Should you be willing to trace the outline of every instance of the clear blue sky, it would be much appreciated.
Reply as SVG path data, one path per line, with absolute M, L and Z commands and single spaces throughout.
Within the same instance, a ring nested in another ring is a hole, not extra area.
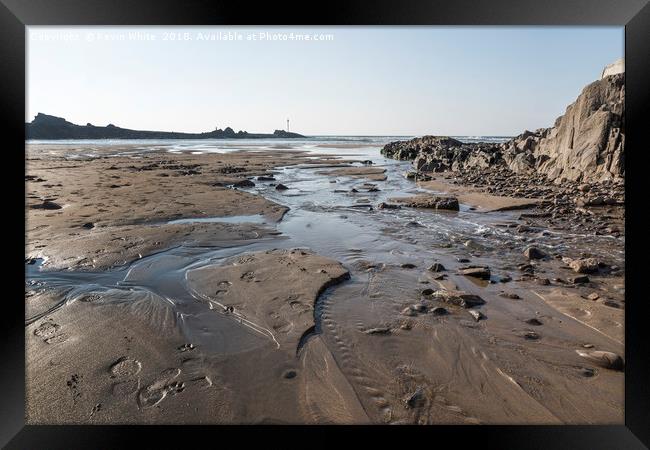
M 407 135 L 436 134 L 459 135 L 515 135 L 524 130 L 550 126 L 588 83 L 598 79 L 604 66 L 624 55 L 624 29 L 620 27 L 294 27 L 131 28 L 28 27 L 27 121 L 39 112 L 60 116 L 75 123 L 112 124 L 128 128 L 196 132 L 228 127 L 263 133 L 286 127 L 286 118 L 291 118 L 291 130 L 306 134 Z M 332 40 L 290 40 L 290 34 L 331 35 Z M 258 39 L 263 32 L 282 34 L 287 40 Z M 243 37 L 238 41 L 223 41 L 226 32 Z

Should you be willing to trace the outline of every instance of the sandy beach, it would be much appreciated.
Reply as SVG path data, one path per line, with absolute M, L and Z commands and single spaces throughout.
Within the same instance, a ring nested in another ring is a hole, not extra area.
M 417 183 L 404 177 L 409 164 L 380 157 L 377 146 L 325 143 L 310 151 L 288 144 L 287 149 L 250 147 L 231 152 L 170 152 L 166 146 L 112 145 L 103 146 L 27 144 L 26 168 L 26 317 L 27 421 L 33 424 L 90 423 L 291 423 L 492 424 L 623 423 L 623 374 L 618 366 L 597 351 L 623 354 L 624 280 L 623 238 L 581 237 L 569 230 L 555 231 L 525 213 L 533 211 L 537 200 L 498 196 L 440 179 Z M 461 205 L 456 212 L 399 205 L 400 198 L 453 195 Z M 571 268 L 574 260 L 594 257 L 603 264 L 585 275 Z M 534 245 L 544 256 L 529 256 Z

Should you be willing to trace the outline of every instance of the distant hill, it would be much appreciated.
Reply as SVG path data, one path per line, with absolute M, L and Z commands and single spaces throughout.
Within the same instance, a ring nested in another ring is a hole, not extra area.
M 193 133 L 133 130 L 119 127 L 112 124 L 105 126 L 95 126 L 89 123 L 84 126 L 71 123 L 64 119 L 59 117 L 38 113 L 32 122 L 26 124 L 26 139 L 32 140 L 81 139 L 247 139 L 280 138 L 302 138 L 306 136 L 281 130 L 275 130 L 272 134 L 250 133 L 243 131 L 236 132 L 230 127 L 202 133 Z

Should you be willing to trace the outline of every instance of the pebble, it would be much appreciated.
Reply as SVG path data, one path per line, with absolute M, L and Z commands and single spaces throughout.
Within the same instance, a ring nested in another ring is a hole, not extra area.
M 526 248 L 524 251 L 524 255 L 527 259 L 531 260 L 534 259 L 542 259 L 546 257 L 547 255 L 536 247 L 531 246 L 531 247 Z
M 431 311 L 432 314 L 437 316 L 446 315 L 448 314 L 448 311 L 443 307 L 434 307 Z
M 444 266 L 440 263 L 433 263 L 428 269 L 429 271 L 436 272 L 441 272 L 446 270 Z
M 528 340 L 537 340 L 541 337 L 536 332 L 530 331 L 528 331 L 524 333 L 524 338 Z

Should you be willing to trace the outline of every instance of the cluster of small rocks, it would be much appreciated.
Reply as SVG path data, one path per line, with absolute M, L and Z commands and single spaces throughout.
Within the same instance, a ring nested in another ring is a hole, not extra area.
M 557 221 L 565 223 L 552 224 L 561 228 L 572 227 L 590 233 L 618 236 L 623 234 L 622 217 L 624 202 L 624 149 L 625 135 L 623 123 L 625 80 L 624 72 L 607 76 L 586 86 L 577 98 L 555 122 L 552 127 L 525 132 L 505 142 L 463 142 L 447 136 L 424 136 L 405 141 L 391 142 L 382 148 L 381 153 L 388 158 L 412 161 L 414 170 L 406 176 L 417 181 L 427 181 L 433 173 L 452 173 L 450 182 L 475 187 L 494 195 L 535 199 L 541 199 L 537 218 L 548 217 L 550 222 Z
M 449 183 L 472 187 L 493 195 L 541 200 L 533 214 L 522 214 L 522 219 L 545 219 L 558 229 L 565 228 L 578 228 L 587 233 L 617 236 L 624 235 L 624 215 L 625 193 L 623 180 L 607 180 L 599 182 L 585 183 L 567 181 L 557 184 L 549 182 L 544 175 L 538 174 L 523 176 L 502 168 L 490 168 L 492 169 L 473 170 L 448 174 L 446 178 Z

